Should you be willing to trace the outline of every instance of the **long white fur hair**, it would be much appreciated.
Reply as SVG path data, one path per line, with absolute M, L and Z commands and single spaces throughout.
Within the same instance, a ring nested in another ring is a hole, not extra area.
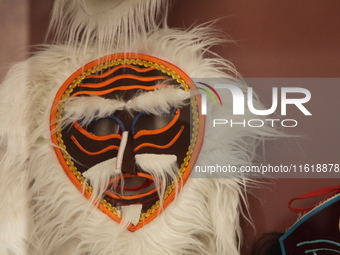
M 216 37 L 211 26 L 203 25 L 183 31 L 157 25 L 142 29 L 133 30 L 128 40 L 116 41 L 116 37 L 123 36 L 118 27 L 130 26 L 127 20 L 105 15 L 99 19 L 108 19 L 106 23 L 102 20 L 90 21 L 83 26 L 81 14 L 73 13 L 77 8 L 78 1 L 61 0 L 56 2 L 53 21 L 62 26 L 68 26 L 71 22 L 73 27 L 65 38 L 71 39 L 65 44 L 46 45 L 32 57 L 12 68 L 0 88 L 0 174 L 2 182 L 0 189 L 2 196 L 0 200 L 0 254 L 70 255 L 81 254 L 157 254 L 168 255 L 189 254 L 235 255 L 239 253 L 242 236 L 239 222 L 242 202 L 246 202 L 245 193 L 248 180 L 236 175 L 231 178 L 190 178 L 174 201 L 154 220 L 137 231 L 132 233 L 126 227 L 115 222 L 93 205 L 78 191 L 65 174 L 55 154 L 50 136 L 49 121 L 51 106 L 56 93 L 67 78 L 78 69 L 94 59 L 113 53 L 135 52 L 154 56 L 176 65 L 193 78 L 202 78 L 206 82 L 215 82 L 218 77 L 222 84 L 225 79 L 238 76 L 233 65 L 210 51 L 210 47 L 223 41 Z M 207 129 L 202 149 L 197 164 L 204 165 L 216 161 L 238 166 L 252 164 L 258 142 L 275 133 L 270 127 L 258 128 L 241 128 Z M 231 96 L 223 90 L 219 92 L 225 103 L 225 107 L 216 107 L 209 100 L 207 120 L 208 125 L 214 118 L 233 118 L 231 110 Z M 156 11 L 158 0 L 139 1 L 127 0 L 136 6 L 131 15 L 135 15 L 142 6 Z M 111 34 L 101 33 L 110 29 L 111 18 L 121 22 Z M 241 119 L 255 118 L 248 111 Z M 254 97 L 256 108 L 261 108 L 260 102 Z M 58 17 L 62 11 L 67 9 L 66 16 Z M 106 28 L 102 31 L 97 30 L 104 23 Z M 57 35 L 62 36 L 61 28 L 57 28 Z M 240 84 L 241 89 L 245 90 L 247 86 Z
M 167 9 L 172 0 L 77 0 L 57 0 L 54 4 L 49 30 L 49 34 L 55 43 L 66 43 L 70 46 L 78 43 L 82 46 L 82 50 L 86 51 L 88 46 L 95 44 L 96 49 L 105 51 L 114 45 L 122 45 L 127 43 L 133 38 L 136 33 L 143 33 L 144 35 L 149 31 L 154 29 L 162 24 L 165 19 L 160 19 L 160 14 L 167 15 Z

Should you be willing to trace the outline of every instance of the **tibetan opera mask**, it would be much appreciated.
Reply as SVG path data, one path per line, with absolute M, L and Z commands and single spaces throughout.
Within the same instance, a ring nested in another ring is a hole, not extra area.
M 130 222 L 128 230 L 135 231 L 156 217 L 175 197 L 185 183 L 190 173 L 190 168 L 195 162 L 199 152 L 203 137 L 204 120 L 200 112 L 200 99 L 198 95 L 194 96 L 189 92 L 197 89 L 187 75 L 171 64 L 153 57 L 139 54 L 115 54 L 93 61 L 77 71 L 65 82 L 56 95 L 51 112 L 51 133 L 57 156 L 65 172 L 75 186 L 103 212 L 119 223 L 123 220 Z
M 340 185 L 317 190 L 306 194 L 300 197 L 292 199 L 290 203 L 294 200 L 300 199 L 304 199 L 315 196 L 330 194 L 323 202 L 307 213 L 296 222 L 280 239 L 280 243 L 282 255 L 301 255 L 305 254 L 316 255 L 323 255 L 340 254 Z M 295 212 L 303 212 L 303 210 L 298 210 Z M 306 209 L 310 210 L 310 208 L 302 208 Z

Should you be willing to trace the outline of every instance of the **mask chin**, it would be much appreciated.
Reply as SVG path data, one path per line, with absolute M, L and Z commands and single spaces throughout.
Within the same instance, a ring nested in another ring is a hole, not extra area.
M 127 0 L 82 0 L 80 4 L 82 8 L 87 15 L 92 16 L 107 12 L 117 7 Z

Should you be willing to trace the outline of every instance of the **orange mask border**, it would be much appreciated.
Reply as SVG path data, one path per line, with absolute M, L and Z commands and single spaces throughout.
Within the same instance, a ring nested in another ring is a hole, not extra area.
M 63 106 L 60 102 L 64 99 L 68 98 L 72 93 L 74 88 L 81 84 L 82 80 L 97 72 L 110 67 L 122 65 L 137 65 L 154 68 L 170 76 L 174 79 L 187 91 L 198 91 L 194 83 L 184 72 L 175 66 L 168 62 L 148 55 L 132 53 L 120 53 L 106 56 L 91 62 L 79 69 L 68 78 L 57 92 L 52 106 L 50 118 L 50 125 L 51 137 L 57 157 L 65 172 L 74 185 L 84 194 L 87 199 L 91 198 L 92 187 L 86 183 L 84 188 L 84 181 L 85 179 L 75 166 L 71 158 L 67 153 L 62 137 L 61 130 L 57 130 L 57 125 L 61 119 Z M 201 98 L 198 92 L 191 100 L 192 115 L 194 120 L 192 126 L 192 135 L 189 147 L 185 158 L 178 171 L 178 188 L 173 182 L 166 190 L 162 207 L 160 207 L 160 201 L 158 201 L 145 213 L 141 215 L 139 223 L 128 227 L 129 231 L 134 232 L 154 219 L 172 202 L 187 180 L 190 174 L 191 168 L 195 163 L 199 154 L 203 141 L 204 134 L 205 118 L 201 113 Z M 121 212 L 104 199 L 98 203 L 98 208 L 119 224 L 121 221 Z

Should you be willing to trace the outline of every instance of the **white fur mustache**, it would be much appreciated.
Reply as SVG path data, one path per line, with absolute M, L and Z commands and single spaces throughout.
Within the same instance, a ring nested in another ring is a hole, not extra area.
M 146 172 L 150 174 L 153 178 L 156 187 L 160 187 L 157 190 L 160 198 L 162 198 L 164 194 L 166 186 L 167 181 L 177 180 L 176 179 L 178 169 L 177 162 L 177 156 L 170 154 L 139 154 L 135 156 L 136 165 Z M 111 179 L 117 176 L 122 174 L 118 168 L 117 170 L 117 156 L 108 160 L 102 162 L 90 168 L 82 174 L 84 177 L 91 182 L 91 185 L 93 189 L 92 194 L 92 198 L 97 200 L 99 198 L 103 195 L 109 184 Z

